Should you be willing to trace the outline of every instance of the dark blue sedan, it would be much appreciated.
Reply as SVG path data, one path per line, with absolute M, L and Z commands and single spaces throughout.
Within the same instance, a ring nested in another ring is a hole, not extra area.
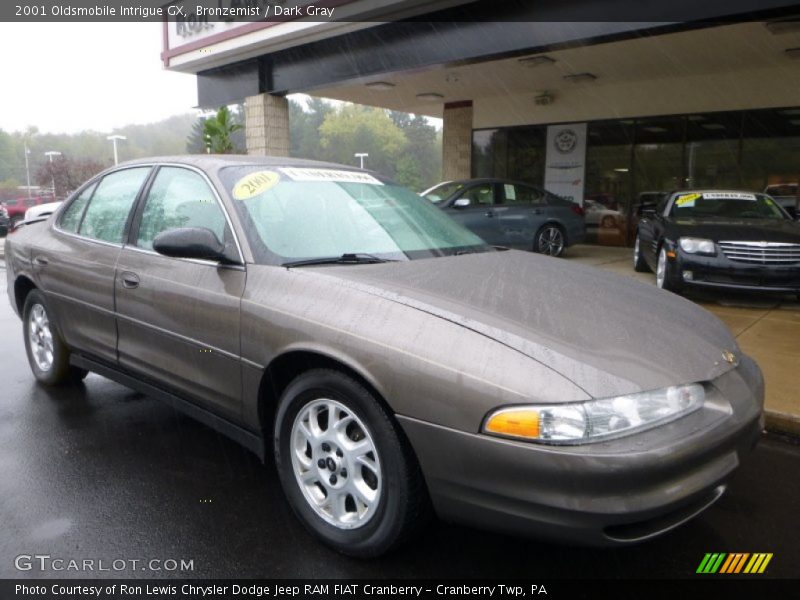
M 525 249 L 553 256 L 560 256 L 566 247 L 583 241 L 585 236 L 585 225 L 583 209 L 579 205 L 526 183 L 496 179 L 472 179 L 440 183 L 421 194 L 490 244 Z

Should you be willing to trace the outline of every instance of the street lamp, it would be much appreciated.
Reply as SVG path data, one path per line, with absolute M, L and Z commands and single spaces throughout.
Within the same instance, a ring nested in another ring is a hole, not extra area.
M 126 136 L 115 134 L 113 135 L 107 136 L 107 140 L 111 140 L 113 144 L 114 158 L 114 164 L 117 165 L 118 163 L 118 159 L 117 140 L 127 140 Z
M 27 192 L 28 198 L 30 201 L 31 197 L 30 172 L 29 167 L 29 157 L 30 151 L 27 146 L 27 140 L 24 144 L 25 160 L 26 173 L 27 185 Z
M 364 167 L 364 158 L 369 156 L 369 154 L 367 153 L 355 153 L 354 156 L 360 159 L 360 167 L 363 171 Z
M 53 157 L 56 156 L 60 156 L 63 154 L 59 151 L 48 151 L 44 153 L 49 159 L 51 165 L 50 169 L 51 173 L 51 179 L 53 194 L 53 199 L 55 202 L 56 196 L 56 190 L 54 178 L 54 172 L 52 167 Z

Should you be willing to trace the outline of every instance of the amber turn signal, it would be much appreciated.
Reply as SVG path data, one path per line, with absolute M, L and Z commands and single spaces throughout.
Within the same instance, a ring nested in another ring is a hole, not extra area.
M 498 411 L 489 417 L 484 428 L 485 431 L 499 435 L 528 438 L 539 438 L 540 430 L 539 411 L 528 409 L 508 409 Z

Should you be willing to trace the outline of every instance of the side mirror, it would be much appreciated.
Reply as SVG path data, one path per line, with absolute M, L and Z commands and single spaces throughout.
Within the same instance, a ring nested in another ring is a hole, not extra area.
M 462 208 L 467 207 L 471 205 L 471 201 L 469 198 L 463 197 L 459 198 L 454 202 L 453 207 L 456 208 Z
M 225 246 L 210 229 L 198 227 L 187 227 L 167 230 L 157 235 L 153 242 L 153 249 L 160 254 L 171 257 L 209 260 L 228 263 L 235 262 L 227 256 Z

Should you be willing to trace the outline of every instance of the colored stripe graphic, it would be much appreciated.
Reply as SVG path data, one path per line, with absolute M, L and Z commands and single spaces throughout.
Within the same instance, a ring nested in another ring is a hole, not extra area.
M 710 574 L 737 574 L 741 573 L 750 574 L 762 574 L 773 557 L 773 553 L 706 553 L 695 573 Z

